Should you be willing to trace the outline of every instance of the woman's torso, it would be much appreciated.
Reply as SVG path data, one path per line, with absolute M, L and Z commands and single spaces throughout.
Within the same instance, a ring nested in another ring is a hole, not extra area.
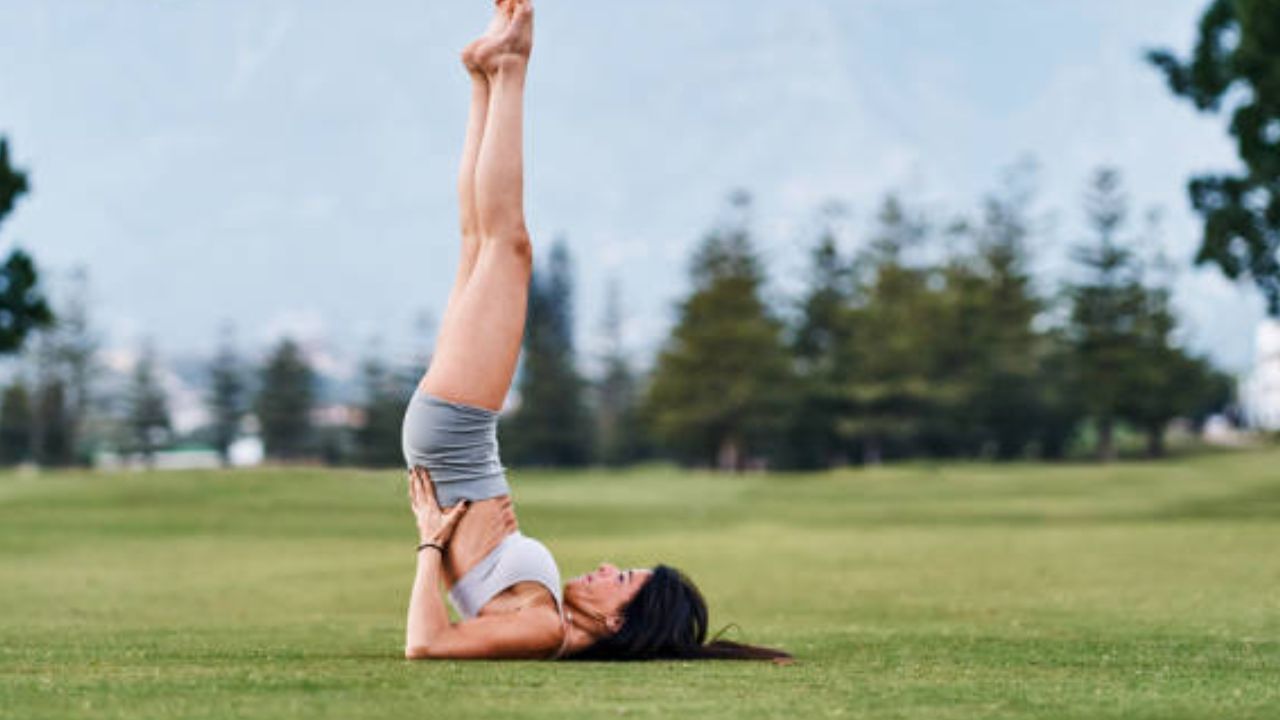
M 463 576 L 498 546 L 505 537 L 518 529 L 518 522 L 510 532 L 495 534 L 493 528 L 505 525 L 505 514 L 509 512 L 514 515 L 514 508 L 506 509 L 508 495 L 472 502 L 458 524 L 449 543 L 445 559 L 445 582 L 450 588 Z
M 505 514 L 515 512 L 507 507 L 507 496 L 476 501 L 472 501 L 455 530 L 445 558 L 445 577 L 447 586 L 451 588 L 464 576 L 492 552 L 507 536 L 518 530 L 518 523 L 513 531 L 495 535 L 493 528 L 502 526 L 506 521 Z M 484 604 L 478 615 L 489 616 L 519 612 L 550 612 L 559 616 L 559 609 L 554 595 L 544 584 L 533 581 L 522 581 L 503 589 Z

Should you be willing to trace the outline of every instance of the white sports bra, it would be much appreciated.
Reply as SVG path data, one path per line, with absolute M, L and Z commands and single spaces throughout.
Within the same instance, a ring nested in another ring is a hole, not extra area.
M 520 582 L 537 582 L 546 587 L 554 597 L 559 611 L 563 614 L 560 576 L 554 559 L 549 550 L 540 542 L 517 532 L 508 536 L 455 584 L 449 592 L 450 601 L 461 616 L 466 619 L 474 618 L 494 596 Z

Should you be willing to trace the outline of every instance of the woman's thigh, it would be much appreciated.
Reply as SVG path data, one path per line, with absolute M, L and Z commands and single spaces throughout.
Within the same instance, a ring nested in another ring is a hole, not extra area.
M 422 382 L 422 390 L 443 400 L 495 410 L 500 410 L 509 390 L 519 355 L 525 323 L 531 267 L 527 253 L 489 243 L 481 248 L 470 277 L 453 300 L 440 329 L 430 367 Z

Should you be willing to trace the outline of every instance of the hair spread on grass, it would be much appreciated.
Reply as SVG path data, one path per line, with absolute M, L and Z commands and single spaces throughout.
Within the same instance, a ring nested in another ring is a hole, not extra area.
M 723 631 L 709 642 L 706 638 L 708 627 L 708 613 L 706 603 L 696 585 L 678 569 L 659 564 L 625 609 L 621 629 L 616 633 L 601 639 L 572 658 L 586 660 L 643 660 L 666 659 L 701 660 L 708 659 L 789 661 L 793 656 L 781 650 L 720 639 Z

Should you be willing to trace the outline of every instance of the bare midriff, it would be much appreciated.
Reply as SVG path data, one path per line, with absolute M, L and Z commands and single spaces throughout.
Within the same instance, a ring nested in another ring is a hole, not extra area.
M 459 522 L 449 543 L 444 566 L 446 584 L 450 588 L 462 577 L 497 547 L 510 532 L 495 532 L 494 528 L 504 524 L 504 500 L 509 496 L 501 496 L 472 502 Z

